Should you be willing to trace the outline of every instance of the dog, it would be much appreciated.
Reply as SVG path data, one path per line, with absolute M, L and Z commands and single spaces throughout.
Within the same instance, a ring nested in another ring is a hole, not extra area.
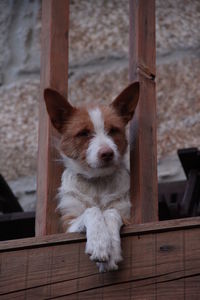
M 44 89 L 44 97 L 48 114 L 52 124 L 61 135 L 59 149 L 64 163 L 65 169 L 63 173 L 58 195 L 59 200 L 57 208 L 61 215 L 61 219 L 65 232 L 85 232 L 87 239 L 85 252 L 89 255 L 91 260 L 96 262 L 100 272 L 112 271 L 118 269 L 118 264 L 122 260 L 120 234 L 120 229 L 122 225 L 127 223 L 130 217 L 130 210 L 131 206 L 129 194 L 130 184 L 129 172 L 126 167 L 124 160 L 127 148 L 126 126 L 133 116 L 139 99 L 139 82 L 134 82 L 122 91 L 111 104 L 106 106 L 92 104 L 85 107 L 74 107 L 57 91 L 51 88 Z

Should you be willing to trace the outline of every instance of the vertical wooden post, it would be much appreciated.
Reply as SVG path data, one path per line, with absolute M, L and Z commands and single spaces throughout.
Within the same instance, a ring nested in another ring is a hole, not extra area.
M 55 212 L 56 204 L 56 198 L 57 189 L 60 184 L 60 179 L 62 168 L 56 160 L 58 159 L 55 147 L 57 134 L 50 124 L 43 97 L 43 92 L 45 88 L 50 86 L 60 91 L 63 95 L 67 96 L 68 80 L 68 40 L 69 18 L 69 0 L 43 0 L 42 5 L 42 45 L 41 68 L 41 93 L 39 123 L 39 147 L 38 154 L 37 201 L 36 224 L 36 236 L 57 233 L 59 230 L 59 222 Z
M 156 139 L 156 105 L 155 82 L 155 75 L 156 71 L 155 62 L 155 0 L 130 0 L 130 43 L 129 66 L 130 70 L 129 74 L 131 82 L 136 80 L 140 80 L 140 98 L 136 113 L 131 123 L 130 130 L 130 149 L 131 171 L 131 189 L 132 211 L 132 217 L 133 223 L 143 223 L 157 220 L 158 216 L 157 177 L 157 162 Z

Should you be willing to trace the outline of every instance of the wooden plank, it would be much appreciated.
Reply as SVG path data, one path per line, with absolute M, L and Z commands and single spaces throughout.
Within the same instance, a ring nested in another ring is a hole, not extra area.
M 1 300 L 10 300 L 10 299 L 14 300 L 18 300 L 27 299 L 26 296 L 26 290 L 25 290 L 18 292 L 10 294 L 12 295 L 5 294 L 7 295 L 1 295 Z M 33 299 L 31 298 L 31 300 L 35 300 Z
M 43 250 L 42 252 L 41 249 L 37 248 L 38 249 L 29 249 L 28 252 L 28 264 L 26 278 L 27 276 L 27 288 L 40 286 L 44 286 L 50 283 L 51 281 L 51 268 L 52 252 L 52 248 L 49 247 L 44 249 Z
M 184 299 L 184 240 L 183 236 L 184 232 L 182 231 L 178 231 L 176 232 L 172 232 L 160 233 L 156 235 L 156 273 L 158 277 L 156 287 L 157 298 L 162 300 L 175 299 L 179 300 Z M 164 279 L 161 278 L 164 277 Z
M 145 279 L 140 281 L 136 281 L 132 283 L 131 298 L 133 300 L 157 300 L 156 295 L 156 289 L 155 282 L 155 278 L 151 278 L 149 279 Z
M 84 254 L 85 241 L 67 243 L 62 245 L 58 243 L 46 245 L 45 247 L 25 249 L 0 253 L 0 295 L 5 299 L 14 298 L 19 299 L 19 295 L 26 295 L 22 298 L 33 299 L 54 299 L 62 297 L 68 299 L 86 299 L 93 296 L 97 299 L 108 299 L 112 295 L 117 299 L 124 294 L 125 299 L 155 299 L 156 294 L 158 299 L 169 299 L 176 295 L 176 299 L 182 299 L 185 283 L 187 294 L 187 299 L 191 299 L 189 295 L 199 295 L 200 289 L 197 279 L 199 280 L 200 272 L 199 254 L 200 248 L 200 228 L 193 229 L 178 229 L 174 232 L 148 233 L 134 235 L 122 238 L 122 242 L 124 262 L 120 266 L 120 271 L 99 274 L 94 262 L 90 262 L 88 256 Z
M 56 247 L 48 247 L 43 250 L 46 250 L 41 252 L 39 248 L 37 249 L 31 250 L 32 252 L 29 256 L 29 262 L 27 278 L 27 288 L 29 288 L 27 291 L 28 299 L 52 298 L 56 298 L 66 293 L 67 291 L 76 292 L 77 281 L 73 279 L 79 277 L 77 272 L 78 268 L 77 260 L 78 262 L 78 249 L 77 245 L 71 244 L 66 247 L 66 245 L 59 245 Z
M 133 271 L 132 275 L 132 279 L 147 278 L 155 277 L 155 235 L 151 234 L 147 235 L 140 235 L 132 237 L 132 271 Z
M 200 299 L 200 229 L 198 228 L 199 229 L 195 229 L 188 231 L 185 232 L 185 277 L 186 275 L 185 282 L 185 299 L 188 300 L 196 300 Z M 194 275 L 196 276 L 191 277 L 191 270 L 194 270 Z
M 80 300 L 101 300 L 103 299 L 102 292 L 103 289 L 99 290 L 101 291 L 98 290 L 98 292 L 95 292 L 95 298 L 94 296 L 94 292 L 93 290 L 79 293 L 78 295 L 77 293 L 77 298 L 75 299 Z
M 42 5 L 42 45 L 41 68 L 41 97 L 39 111 L 40 111 L 39 120 L 39 138 L 38 161 L 37 193 L 36 234 L 38 236 L 55 233 L 59 232 L 59 226 L 58 217 L 55 212 L 56 204 L 55 198 L 59 184 L 60 186 L 60 177 L 62 172 L 62 168 L 57 161 L 58 155 L 57 151 L 55 148 L 55 140 L 59 136 L 52 127 L 49 121 L 43 97 L 43 89 L 50 86 L 60 91 L 63 95 L 67 96 L 68 78 L 68 40 L 69 18 L 69 0 L 43 0 Z
M 192 277 L 187 279 L 186 281 L 185 288 L 185 300 L 199 300 L 200 298 L 200 275 L 198 276 Z
M 22 250 L 16 254 L 15 252 L 3 253 L 0 256 L 0 297 L 2 296 L 1 295 L 5 294 L 19 290 L 25 289 L 26 287 L 26 278 L 28 261 L 27 260 L 28 255 L 27 254 L 27 250 Z
M 148 299 L 155 299 L 156 291 L 155 292 L 156 272 L 156 259 L 155 261 L 156 253 L 155 234 L 150 234 L 147 236 L 140 235 L 132 237 L 132 271 L 131 278 L 137 280 L 131 284 L 131 300 L 138 299 L 145 299 L 145 297 L 151 295 Z M 138 287 L 138 279 L 142 280 L 147 279 L 149 281 L 142 284 L 140 282 Z
M 185 299 L 184 296 L 184 290 L 183 279 L 177 279 L 179 280 L 174 280 L 171 282 L 162 282 L 158 284 L 157 288 L 157 293 L 156 295 L 158 300 L 181 300 Z M 190 299 L 192 299 L 191 297 Z
M 69 244 L 77 242 L 82 242 L 86 240 L 85 235 L 76 233 L 66 234 L 53 234 L 53 235 L 22 239 L 9 241 L 4 241 L 0 242 L 0 252 L 12 251 L 30 248 L 45 247 L 52 245 Z M 140 235 L 148 233 L 154 233 L 170 231 L 174 231 L 182 229 L 200 228 L 200 217 L 194 217 L 196 218 L 191 218 L 171 220 L 166 221 L 138 224 L 127 226 L 122 229 L 121 236 L 123 237 L 135 235 L 141 234 Z
M 104 287 L 103 292 L 103 298 L 104 300 L 108 300 L 112 299 L 119 300 L 123 299 L 124 300 L 130 300 L 131 294 L 131 288 L 129 283 L 122 283 L 124 284 L 113 285 L 106 287 Z
M 61 297 L 55 298 L 53 298 L 55 300 L 59 299 L 60 300 L 67 300 L 65 299 L 72 300 L 79 300 L 78 296 L 79 298 L 79 295 L 75 294 L 76 295 L 71 295 L 67 296 L 65 295 Z M 94 296 L 93 294 L 93 298 L 94 300 Z M 52 298 L 48 298 L 48 299 L 52 299 Z M 97 300 L 99 300 L 98 297 Z M 90 297 L 89 299 L 91 299 Z
M 77 278 L 78 274 L 78 263 L 79 249 L 77 245 L 75 244 L 71 244 L 67 246 L 67 252 L 66 249 L 66 245 L 60 245 L 56 247 L 53 247 L 52 257 L 51 262 L 51 267 L 53 271 L 51 275 L 51 281 L 54 282 L 59 278 L 60 281 L 69 280 L 74 279 L 72 278 Z
M 176 278 L 176 272 L 183 272 L 184 268 L 184 250 L 183 235 L 183 231 L 175 231 L 177 232 L 172 232 L 158 233 L 156 236 L 156 255 L 157 271 L 157 275 L 165 275 L 165 278 L 169 279 L 170 281 L 171 277 Z
M 77 280 L 74 280 L 74 278 L 78 278 L 80 276 L 78 272 L 79 268 L 79 245 L 75 244 L 72 244 L 68 245 L 66 250 L 66 245 L 62 245 L 55 247 L 53 247 L 53 253 L 51 267 L 52 270 L 51 275 L 51 282 L 55 284 L 51 284 L 51 291 L 50 293 L 51 297 L 58 297 L 61 295 L 65 294 L 69 289 L 73 291 L 74 292 L 76 292 L 77 288 Z
M 156 106 L 155 83 L 155 0 L 130 0 L 130 43 L 129 66 L 129 76 L 131 82 L 139 79 L 140 85 L 140 98 L 135 115 L 131 123 L 130 130 L 130 145 L 131 177 L 132 223 L 142 223 L 154 221 L 158 220 L 157 164 L 156 137 Z
M 45 299 L 56 299 L 65 296 L 70 296 L 69 298 L 70 300 L 70 297 L 76 295 L 77 293 L 77 281 L 75 278 L 74 280 L 70 280 L 60 281 L 52 282 L 51 287 L 50 285 L 51 291 L 50 295 Z

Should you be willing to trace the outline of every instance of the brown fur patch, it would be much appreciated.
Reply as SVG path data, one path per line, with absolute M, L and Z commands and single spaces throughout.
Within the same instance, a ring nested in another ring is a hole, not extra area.
M 66 215 L 65 215 L 61 217 L 62 226 L 63 232 L 66 232 L 69 227 L 70 223 L 69 225 L 70 221 L 71 221 L 77 217 Z
M 101 108 L 104 120 L 104 126 L 106 131 L 112 138 L 117 146 L 118 150 L 122 156 L 125 152 L 127 147 L 127 141 L 125 131 L 125 126 L 123 121 L 121 117 L 119 117 L 115 111 L 109 106 L 107 107 L 103 106 Z M 116 129 L 112 132 L 112 128 Z
M 132 224 L 130 219 L 124 218 L 122 216 L 122 219 L 123 225 L 127 226 Z
M 89 143 L 90 139 L 91 139 L 94 132 L 94 128 L 87 111 L 88 110 L 84 108 L 80 108 L 75 111 L 75 112 L 71 117 L 68 122 L 66 122 L 64 127 L 63 134 L 61 140 L 61 149 L 65 155 L 73 159 L 75 159 L 83 162 L 84 163 L 86 157 L 86 153 Z M 90 134 L 87 136 L 82 136 L 78 134 L 83 130 L 87 130 Z

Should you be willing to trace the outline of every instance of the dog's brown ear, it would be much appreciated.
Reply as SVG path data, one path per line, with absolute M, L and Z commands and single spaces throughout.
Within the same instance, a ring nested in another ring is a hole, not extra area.
M 111 105 L 123 119 L 126 125 L 132 118 L 137 105 L 139 98 L 139 91 L 140 89 L 139 82 L 135 82 L 131 84 L 120 93 L 117 97 L 111 104 Z
M 75 110 L 67 100 L 67 99 L 58 92 L 57 91 L 50 88 L 46 88 L 44 91 L 44 97 L 48 114 L 53 125 L 61 134 L 62 132 L 63 126 L 69 117 L 74 111 Z

